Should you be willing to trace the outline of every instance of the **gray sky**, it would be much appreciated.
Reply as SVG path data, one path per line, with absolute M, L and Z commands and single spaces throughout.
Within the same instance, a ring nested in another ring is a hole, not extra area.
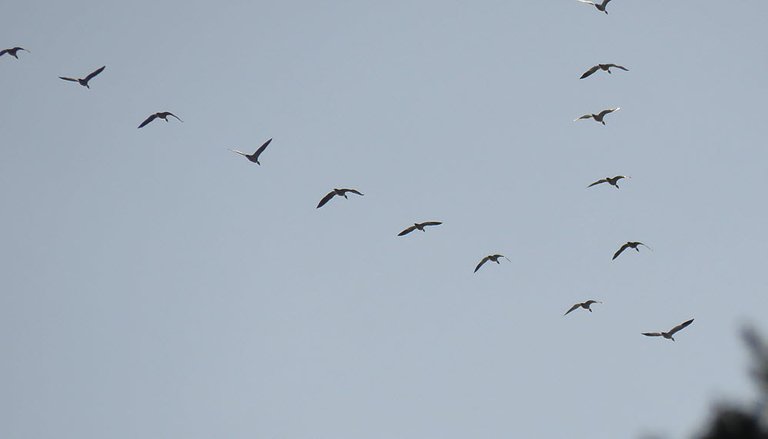
M 686 438 L 702 423 L 713 400 L 752 398 L 746 355 L 736 331 L 749 321 L 765 332 L 767 241 L 765 118 L 768 2 L 614 0 L 607 16 L 577 1 L 263 2 L 74 2 L 15 2 L 4 7 L 0 46 L 22 46 L 33 52 L 1 57 L 3 158 L 0 163 L 2 217 L 0 320 L 0 436 L 7 438 L 433 438 L 502 437 L 608 439 L 654 433 Z M 642 337 L 641 332 L 668 329 L 690 317 L 697 320 L 672 342 Z M 355 187 L 366 195 L 314 206 L 332 187 Z M 631 69 L 579 80 L 580 73 L 598 62 L 615 62 Z M 275 139 L 255 166 L 226 148 L 253 151 L 270 136 Z M 155 111 L 172 111 L 186 122 L 155 122 L 137 131 L 138 123 Z M 444 221 L 441 227 L 396 238 L 402 228 L 425 219 Z M 655 251 L 628 252 L 612 262 L 612 253 L 627 240 L 642 240 Z M 86 88 L 56 78 L 85 75 L 104 64 L 108 68 Z M 631 175 L 618 191 L 606 185 L 585 189 L 593 180 L 618 174 Z M 574 117 L 620 105 L 604 126 Z M 499 251 L 512 260 L 472 271 L 481 257 Z M 570 305 L 591 298 L 605 303 L 562 317 Z

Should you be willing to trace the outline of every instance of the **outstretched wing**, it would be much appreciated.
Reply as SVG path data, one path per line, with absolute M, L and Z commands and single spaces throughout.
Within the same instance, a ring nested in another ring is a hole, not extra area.
M 564 315 L 564 316 L 568 314 L 578 308 L 583 304 L 580 303 L 576 303 L 578 304 L 574 304 Z
M 602 4 L 601 5 L 603 8 L 604 9 L 611 0 L 603 0 Z
M 170 112 L 165 112 L 168 114 L 166 115 L 172 116 L 181 122 L 182 122 L 184 121 L 179 118 L 179 117 L 174 114 Z
M 627 243 L 621 246 L 621 247 L 613 256 L 612 260 L 615 260 L 625 249 L 629 247 L 629 244 Z
M 78 79 L 66 77 L 60 77 L 58 78 L 67 81 L 75 82 L 79 82 Z
M 157 114 L 153 114 L 150 116 L 141 123 L 138 127 L 139 128 L 141 128 L 145 126 L 157 118 Z
M 89 75 L 84 78 L 84 79 L 86 82 L 90 80 L 102 72 L 105 68 L 105 66 L 102 66 L 102 67 L 89 74 Z
M 590 114 L 586 114 L 576 119 L 573 120 L 576 121 L 584 119 L 588 119 L 594 117 Z
M 416 229 L 416 228 L 415 224 L 414 226 L 411 226 L 405 229 L 398 234 L 398 236 L 403 236 L 409 233 L 410 233 Z
M 330 199 L 334 197 L 335 193 L 335 191 L 331 191 L 325 196 L 321 199 L 317 206 L 317 208 L 319 208 L 326 204 Z
M 476 267 L 474 271 L 475 272 L 477 272 L 480 268 L 482 266 L 490 259 L 490 256 L 487 256 L 483 258 L 482 259 Z
M 4 50 L 0 50 L 0 56 L 2 56 L 6 54 L 6 53 L 10 53 L 10 49 L 2 49 Z
M 600 112 L 598 116 L 602 118 L 603 117 L 606 115 L 619 110 L 621 108 L 619 107 L 611 109 L 606 109 Z
M 420 224 L 423 226 L 435 226 L 443 224 L 441 223 L 443 222 L 433 221 L 430 221 L 426 222 Z
M 588 186 L 587 187 L 587 188 L 592 187 L 596 185 L 608 182 L 608 180 L 606 179 L 602 179 L 595 182 L 594 182 Z
M 229 150 L 231 151 L 238 154 L 248 157 L 248 154 L 238 150 L 230 149 Z
M 595 65 L 582 74 L 583 75 L 579 78 L 582 79 L 583 79 L 588 77 L 594 73 L 599 69 L 599 65 Z
M 678 325 L 671 329 L 668 333 L 671 336 L 675 334 L 677 332 L 683 329 L 691 324 L 694 320 L 695 319 L 691 319 L 687 321 Z
M 641 245 L 647 248 L 652 251 L 653 251 L 652 248 L 651 248 L 645 244 L 641 242 L 637 242 L 638 245 Z
M 662 336 L 662 333 L 658 332 L 651 332 L 649 333 L 642 333 L 642 335 L 649 336 L 649 337 L 653 337 Z
M 364 195 L 364 194 L 354 189 L 350 189 L 346 188 L 341 190 L 346 193 L 349 192 L 362 196 Z
M 270 143 L 271 143 L 272 139 L 271 137 L 270 139 L 260 146 L 253 155 L 254 160 L 255 159 L 259 159 L 258 158 L 261 154 L 267 147 Z
M 619 69 L 626 71 L 630 71 L 628 69 L 622 66 L 614 64 L 607 64 L 607 65 L 610 69 L 611 67 Z
M 578 1 L 583 3 L 590 4 L 594 5 L 595 3 L 591 2 L 593 1 L 585 0 L 578 0 Z

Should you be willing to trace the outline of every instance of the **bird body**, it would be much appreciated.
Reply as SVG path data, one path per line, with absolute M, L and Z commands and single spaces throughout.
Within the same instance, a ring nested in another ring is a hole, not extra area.
M 435 221 L 427 221 L 429 222 L 415 223 L 412 226 L 408 227 L 399 233 L 398 236 L 403 236 L 410 233 L 415 230 L 419 230 L 423 232 L 425 231 L 425 227 L 430 226 L 434 226 L 441 225 L 443 222 Z
M 499 259 L 503 257 L 504 258 L 511 262 L 506 256 L 499 254 L 495 254 L 493 255 L 489 255 L 484 257 L 475 268 L 474 272 L 477 272 L 484 264 L 490 260 L 490 261 L 495 262 L 500 265 Z
M 588 186 L 586 187 L 588 188 L 592 187 L 596 185 L 604 183 L 608 183 L 613 186 L 619 189 L 618 183 L 619 179 L 630 178 L 622 175 L 618 175 L 618 176 L 611 177 L 607 177 L 603 179 L 594 182 Z
M 620 248 L 613 256 L 612 260 L 615 260 L 622 252 L 628 248 L 630 248 L 634 249 L 638 252 L 639 252 L 639 248 L 637 248 L 641 245 L 644 246 L 650 250 L 652 250 L 650 247 L 641 242 L 628 242 L 624 244 L 620 247 Z
M 316 207 L 319 208 L 326 204 L 327 202 L 335 196 L 341 196 L 348 199 L 346 193 L 353 193 L 358 195 L 363 196 L 364 194 L 354 189 L 346 189 L 348 188 L 341 189 L 335 188 L 322 198 Z
M 652 337 L 656 337 L 660 336 L 667 339 L 674 341 L 673 335 L 679 331 L 690 325 L 695 319 L 691 319 L 678 325 L 666 332 L 656 332 L 642 333 L 642 335 Z
M 261 154 L 271 142 L 272 137 L 263 144 L 252 154 L 248 154 L 238 150 L 230 149 L 230 151 L 234 152 L 241 155 L 245 157 L 250 161 L 259 165 L 261 164 L 258 159 Z
M 606 13 L 604 14 L 608 14 L 607 9 L 606 11 L 607 4 L 612 0 L 604 0 L 600 3 L 596 3 L 592 1 L 588 0 L 577 0 L 580 2 L 593 5 L 594 6 L 600 11 Z
M 628 69 L 622 66 L 614 64 L 599 64 L 592 67 L 582 74 L 580 79 L 584 79 L 590 76 L 599 70 L 603 70 L 610 74 L 611 73 L 610 69 L 613 68 L 622 69 L 620 70 L 628 71 Z
M 574 122 L 579 120 L 593 118 L 597 122 L 599 122 L 605 125 L 604 118 L 607 114 L 620 110 L 620 106 L 615 108 L 603 110 L 597 114 L 586 114 L 574 120 Z
M 179 117 L 170 112 L 158 112 L 151 115 L 140 124 L 137 128 L 142 128 L 157 118 L 163 119 L 168 123 L 168 117 L 171 116 L 175 118 L 181 122 L 184 122 Z
M 589 299 L 588 301 L 574 304 L 564 315 L 564 316 L 579 308 L 580 307 L 586 309 L 590 312 L 592 312 L 591 307 L 592 304 L 599 303 L 603 303 L 598 301 Z
M 31 53 L 29 51 L 21 47 L 16 46 L 12 48 L 0 50 L 0 56 L 4 56 L 2 55 L 8 54 L 14 57 L 14 58 L 18 59 L 18 51 L 25 51 L 29 53 Z
M 66 81 L 75 82 L 79 83 L 82 86 L 89 88 L 89 81 L 102 72 L 106 68 L 103 65 L 102 67 L 94 71 L 88 75 L 84 78 L 80 78 L 60 77 L 59 78 Z

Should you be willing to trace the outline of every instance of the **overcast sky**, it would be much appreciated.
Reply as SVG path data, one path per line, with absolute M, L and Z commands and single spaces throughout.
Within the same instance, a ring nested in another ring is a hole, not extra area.
M 768 1 L 730 2 L 680 0 L 612 1 L 607 15 L 577 1 L 197 2 L 28 1 L 4 5 L 0 47 L 22 46 L 32 52 L 0 57 L 2 157 L 0 164 L 0 353 L 0 437 L 16 439 L 251 438 L 307 439 L 544 438 L 690 437 L 708 416 L 711 402 L 728 399 L 748 402 L 754 397 L 738 329 L 750 322 L 765 334 L 768 156 L 766 141 Z M 691 317 L 696 321 L 672 341 L 641 336 L 641 332 L 666 330 Z M 366 195 L 335 198 L 319 210 L 316 203 L 333 187 L 354 187 Z M 578 79 L 590 65 L 613 62 L 630 69 Z M 253 151 L 268 138 L 275 138 L 256 165 L 226 149 Z M 443 225 L 397 238 L 397 232 L 417 221 L 442 220 Z M 620 105 L 605 126 L 576 116 Z M 158 120 L 141 129 L 136 128 L 150 113 L 171 110 L 185 122 Z M 107 69 L 86 88 L 56 77 L 83 77 L 104 64 Z M 629 250 L 613 262 L 610 257 L 625 241 L 642 241 L 654 249 Z M 482 256 L 499 252 L 510 258 L 472 272 Z M 623 174 L 620 191 L 606 184 L 585 189 L 593 180 Z M 602 303 L 562 316 L 570 306 L 591 298 Z

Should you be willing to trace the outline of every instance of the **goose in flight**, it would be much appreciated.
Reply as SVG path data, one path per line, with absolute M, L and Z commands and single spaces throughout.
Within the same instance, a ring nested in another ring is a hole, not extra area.
M 419 230 L 424 232 L 426 226 L 434 226 L 441 225 L 443 222 L 435 221 L 429 221 L 427 222 L 419 223 L 415 223 L 412 226 L 408 227 L 399 233 L 398 236 L 403 236 L 410 233 L 415 230 Z
M 624 244 L 620 247 L 620 248 L 613 256 L 612 260 L 615 260 L 622 252 L 628 248 L 630 248 L 634 249 L 639 252 L 639 250 L 638 246 L 642 245 L 649 249 L 649 250 L 653 250 L 650 247 L 641 242 L 628 242 Z
M 25 51 L 29 53 L 32 53 L 27 50 L 21 47 L 17 47 L 6 49 L 0 50 L 0 56 L 2 56 L 6 54 L 6 53 L 12 56 L 17 59 L 18 59 L 17 53 L 21 50 L 21 51 Z
M 642 335 L 652 337 L 656 337 L 660 336 L 670 340 L 675 341 L 673 337 L 674 334 L 688 326 L 695 320 L 691 319 L 678 325 L 671 329 L 667 332 L 656 332 L 642 333 Z
M 610 68 L 615 68 L 623 70 L 628 72 L 628 69 L 622 66 L 614 64 L 599 64 L 592 67 L 582 74 L 580 79 L 584 79 L 590 76 L 599 70 L 603 70 L 610 74 L 611 73 Z
M 615 108 L 602 110 L 599 114 L 586 114 L 574 120 L 574 122 L 579 120 L 593 118 L 597 122 L 599 122 L 605 125 L 604 118 L 607 114 L 617 111 L 621 108 L 619 107 Z
M 327 202 L 335 196 L 342 196 L 348 199 L 346 193 L 353 193 L 358 195 L 363 196 L 364 194 L 354 189 L 349 189 L 345 188 L 341 189 L 334 188 L 334 189 L 322 198 L 316 207 L 319 208 L 326 204 Z
M 586 187 L 588 188 L 604 183 L 608 183 L 613 186 L 619 189 L 618 183 L 619 179 L 630 178 L 622 175 L 618 175 L 618 176 L 611 177 L 607 177 L 594 182 L 588 186 Z
M 600 3 L 596 3 L 592 1 L 588 0 L 577 0 L 580 2 L 593 5 L 594 6 L 600 11 L 605 13 L 608 14 L 607 9 L 606 11 L 607 4 L 612 0 L 604 0 Z
M 157 118 L 163 119 L 168 123 L 168 117 L 171 116 L 175 118 L 181 122 L 184 122 L 178 117 L 170 112 L 158 112 L 151 115 L 140 124 L 137 128 L 142 128 Z
M 248 154 L 238 150 L 231 149 L 229 150 L 233 152 L 241 155 L 245 157 L 250 161 L 259 165 L 261 164 L 258 159 L 262 152 L 265 150 L 272 140 L 272 137 L 263 144 L 252 154 Z
M 106 68 L 103 66 L 89 74 L 84 78 L 80 79 L 76 78 L 64 77 L 58 77 L 63 80 L 72 82 L 76 82 L 85 87 L 89 89 L 89 81 L 102 72 Z
M 500 265 L 499 259 L 503 257 L 504 258 L 511 262 L 506 256 L 499 254 L 495 254 L 493 255 L 489 255 L 484 257 L 479 263 L 476 267 L 474 271 L 476 273 L 484 264 L 490 260 L 490 261 L 495 262 Z
M 589 299 L 588 301 L 574 304 L 563 316 L 567 315 L 573 311 L 580 307 L 586 309 L 590 312 L 592 312 L 591 307 L 592 304 L 598 303 L 602 303 L 602 302 Z

